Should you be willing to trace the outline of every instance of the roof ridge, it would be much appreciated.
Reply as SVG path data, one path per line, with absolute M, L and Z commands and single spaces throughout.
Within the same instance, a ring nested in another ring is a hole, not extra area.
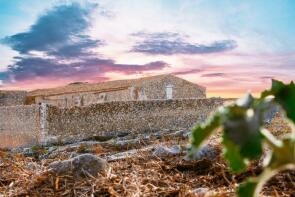
M 172 74 L 162 74 L 160 75 L 156 75 L 143 77 L 139 78 L 127 79 L 113 80 L 105 81 L 94 83 L 78 82 L 74 82 L 63 86 L 59 86 L 54 88 L 39 89 L 33 90 L 29 92 L 29 96 L 45 96 L 52 95 L 69 94 L 77 92 L 89 92 L 96 91 L 94 92 L 101 91 L 106 91 L 109 89 L 118 89 L 127 88 L 131 86 L 132 85 L 139 85 L 147 81 L 164 78 L 170 76 L 177 78 L 180 78 Z

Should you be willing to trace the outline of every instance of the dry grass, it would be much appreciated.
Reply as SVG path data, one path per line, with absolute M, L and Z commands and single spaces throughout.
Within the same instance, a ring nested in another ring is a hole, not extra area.
M 291 128 L 289 122 L 283 117 L 281 113 L 276 113 L 275 116 L 272 121 L 271 124 L 267 125 L 266 124 L 266 128 L 270 130 L 275 136 L 280 137 L 281 137 L 288 133 L 291 133 Z
M 224 170 L 225 165 L 217 162 L 213 164 L 211 161 L 205 160 L 192 162 L 181 160 L 179 156 L 170 157 L 164 160 L 153 157 L 149 154 L 143 152 L 137 157 L 110 163 L 112 170 L 106 175 L 101 175 L 97 178 L 91 177 L 79 180 L 75 180 L 70 176 L 56 176 L 47 172 L 45 166 L 39 174 L 32 169 L 28 169 L 26 164 L 33 161 L 31 159 L 16 155 L 5 154 L 2 158 L 5 165 L 1 165 L 1 169 L 0 192 L 6 195 L 17 196 L 112 196 L 192 196 L 191 191 L 195 188 L 203 187 L 208 188 L 212 191 L 216 191 L 221 190 L 224 195 L 227 193 L 232 194 L 228 190 L 232 185 L 232 177 L 228 172 Z
M 27 167 L 29 162 L 35 162 L 31 159 L 18 155 L 13 155 L 2 153 L 3 162 L 0 166 L 0 192 L 5 196 L 173 196 L 186 197 L 195 196 L 193 190 L 197 188 L 207 188 L 211 195 L 209 196 L 234 196 L 234 190 L 236 183 L 241 181 L 250 175 L 255 175 L 260 172 L 260 168 L 251 168 L 248 172 L 238 175 L 233 175 L 228 171 L 224 162 L 220 158 L 214 162 L 208 160 L 194 161 L 183 161 L 180 156 L 167 157 L 163 160 L 152 156 L 143 152 L 137 157 L 110 163 L 111 167 L 111 171 L 105 175 L 99 175 L 98 178 L 90 177 L 80 180 L 76 180 L 69 176 L 57 176 L 46 171 L 46 167 L 41 167 L 39 171 L 35 169 L 31 169 Z M 295 189 L 294 183 L 295 179 L 295 172 L 286 172 L 278 175 L 270 181 L 264 191 L 265 195 L 291 196 Z M 37 163 L 42 165 L 41 161 L 36 161 Z M 47 163 L 43 161 L 44 165 Z
M 222 158 L 218 158 L 214 161 L 205 160 L 197 161 L 187 161 L 183 160 L 183 155 L 170 156 L 162 159 L 152 156 L 151 151 L 146 151 L 140 152 L 137 156 L 114 162 L 110 162 L 111 170 L 106 174 L 101 174 L 96 178 L 92 177 L 76 180 L 69 175 L 59 176 L 52 174 L 48 172 L 46 166 L 54 160 L 68 158 L 68 156 L 61 154 L 52 159 L 45 159 L 41 160 L 29 157 L 25 157 L 20 154 L 14 154 L 2 151 L 0 153 L 0 196 L 108 196 L 130 196 L 134 197 L 145 196 L 176 196 L 181 197 L 204 196 L 217 196 L 221 197 L 234 196 L 234 190 L 237 184 L 250 176 L 259 174 L 262 170 L 254 164 L 248 171 L 242 174 L 233 174 L 229 172 Z M 268 182 L 263 191 L 262 196 L 294 196 L 295 190 L 295 171 L 286 171 L 277 175 Z M 135 148 L 141 148 L 151 144 L 163 143 L 168 145 L 177 144 L 184 145 L 189 142 L 185 138 L 169 137 L 165 137 L 159 140 L 153 139 L 148 143 L 144 141 L 141 143 L 130 147 L 126 146 L 118 146 L 120 147 L 96 145 L 92 147 L 90 151 L 99 156 L 104 157 L 113 153 Z M 275 120 L 275 125 L 269 125 L 269 129 L 275 131 L 283 127 L 278 125 L 283 122 L 279 120 Z M 90 149 L 82 145 L 73 150 L 68 150 L 82 153 Z M 193 192 L 199 188 L 206 188 L 208 192 L 205 194 Z

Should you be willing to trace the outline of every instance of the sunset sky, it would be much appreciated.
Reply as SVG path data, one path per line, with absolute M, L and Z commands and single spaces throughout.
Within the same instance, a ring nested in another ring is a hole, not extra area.
M 77 81 L 96 82 L 110 80 L 135 78 L 146 76 L 171 73 L 188 80 L 207 87 L 208 96 L 238 97 L 247 92 L 257 93 L 261 90 L 270 86 L 271 78 L 275 78 L 287 82 L 295 79 L 295 0 L 240 0 L 123 0 L 73 1 L 41 0 L 0 0 L 0 89 L 31 89 L 54 87 Z

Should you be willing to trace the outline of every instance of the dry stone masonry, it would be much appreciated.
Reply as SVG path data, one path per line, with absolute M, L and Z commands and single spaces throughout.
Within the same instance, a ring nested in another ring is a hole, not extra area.
M 40 107 L 37 105 L 20 105 L 18 106 L 10 106 L 0 107 L 0 148 L 10 147 L 14 147 L 26 145 L 32 145 L 40 143 Z
M 9 106 L 24 105 L 26 100 L 27 92 L 25 91 L 6 91 L 0 90 L 0 106 Z
M 156 132 L 164 129 L 173 130 L 184 129 L 182 128 L 190 129 L 197 122 L 203 121 L 210 113 L 223 104 L 223 99 L 190 99 L 168 100 L 132 101 L 122 101 L 94 104 L 86 107 L 60 108 L 44 104 L 38 105 L 10 106 L 0 107 L 0 148 L 11 147 L 29 146 L 36 144 L 44 144 L 77 141 L 95 136 L 104 136 L 113 135 L 117 133 L 139 133 Z
M 58 141 L 62 141 L 65 142 L 77 139 L 85 139 L 95 135 L 100 136 L 112 135 L 117 132 L 122 132 L 143 133 L 159 131 L 163 129 L 176 130 L 183 128 L 190 128 L 198 121 L 203 121 L 208 115 L 211 112 L 223 103 L 221 99 L 184 99 L 180 100 L 165 100 L 143 101 L 112 102 L 92 105 L 88 107 L 78 107 L 67 109 L 63 109 L 51 106 L 48 109 L 48 131 L 50 136 L 56 136 Z

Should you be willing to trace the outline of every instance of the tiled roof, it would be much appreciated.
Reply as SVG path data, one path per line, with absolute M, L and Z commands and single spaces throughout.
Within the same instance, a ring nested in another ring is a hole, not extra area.
M 134 86 L 138 86 L 146 82 L 154 80 L 159 80 L 168 77 L 176 77 L 172 75 L 167 74 L 169 75 L 161 75 L 146 77 L 136 79 L 122 80 L 109 81 L 96 83 L 89 83 L 77 82 L 69 84 L 65 86 L 55 88 L 45 89 L 39 89 L 29 92 L 29 96 L 45 96 L 54 95 L 67 94 L 81 92 L 99 92 L 112 91 L 126 89 L 129 87 Z M 204 87 L 198 86 L 202 89 Z

